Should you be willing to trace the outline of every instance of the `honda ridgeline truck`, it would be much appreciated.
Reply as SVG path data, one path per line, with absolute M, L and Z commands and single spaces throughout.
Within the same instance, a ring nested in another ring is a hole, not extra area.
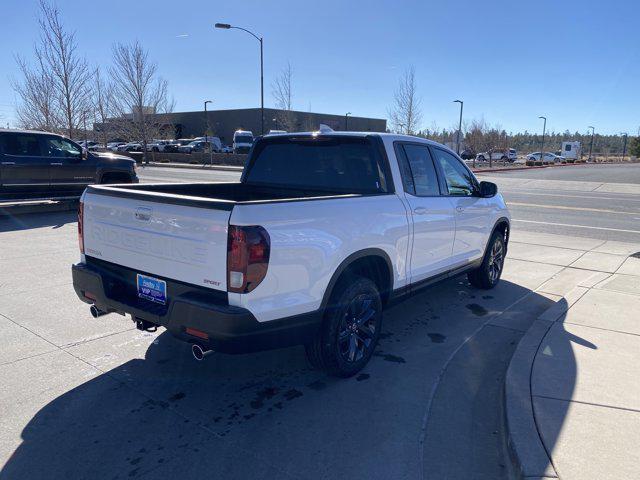
M 269 136 L 256 139 L 239 182 L 174 184 L 149 184 L 88 187 L 81 198 L 78 224 L 81 261 L 72 267 L 74 288 L 81 300 L 91 305 L 92 314 L 129 313 L 139 329 L 154 330 L 160 325 L 177 337 L 192 344 L 192 352 L 198 360 L 210 352 L 241 353 L 300 344 L 305 346 L 311 364 L 343 378 L 355 374 L 370 360 L 382 329 L 382 308 L 424 286 L 466 271 L 473 286 L 489 290 L 500 280 L 509 234 L 509 214 L 495 184 L 479 181 L 452 150 L 428 140 L 395 134 L 317 132 Z

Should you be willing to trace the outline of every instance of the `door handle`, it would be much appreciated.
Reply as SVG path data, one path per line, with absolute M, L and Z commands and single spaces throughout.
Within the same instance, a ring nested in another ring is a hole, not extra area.
M 15 162 L 2 162 L 2 165 L 15 165 Z
M 419 215 L 426 214 L 428 213 L 428 209 L 424 207 L 415 207 L 413 211 L 414 213 Z
M 462 213 L 464 211 L 464 207 L 458 206 L 457 205 L 456 210 L 457 212 Z
M 64 164 L 60 162 L 56 162 L 54 163 L 50 163 L 51 166 L 61 166 Z

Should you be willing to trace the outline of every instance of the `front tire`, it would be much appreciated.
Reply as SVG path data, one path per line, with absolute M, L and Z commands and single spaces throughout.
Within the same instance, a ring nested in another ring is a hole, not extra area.
M 476 269 L 468 273 L 468 279 L 472 286 L 482 289 L 492 289 L 498 284 L 503 269 L 506 252 L 506 247 L 504 237 L 499 230 L 493 233 L 484 256 L 482 264 Z
M 375 349 L 382 326 L 382 301 L 377 287 L 370 279 L 358 276 L 349 276 L 342 279 L 336 286 L 329 306 L 324 316 L 323 325 L 318 337 L 305 347 L 309 361 L 314 367 L 324 370 L 331 375 L 344 378 L 355 375 L 368 363 Z

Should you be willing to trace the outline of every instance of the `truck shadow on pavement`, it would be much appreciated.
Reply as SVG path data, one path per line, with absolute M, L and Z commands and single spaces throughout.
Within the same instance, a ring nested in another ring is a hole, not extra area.
M 37 392 L 66 391 L 36 412 L 22 431 L 22 441 L 0 472 L 0 479 L 29 478 L 200 478 L 207 471 L 215 478 L 345 478 L 418 478 L 425 462 L 457 462 L 452 455 L 479 448 L 468 442 L 468 429 L 487 429 L 482 435 L 494 438 L 495 450 L 501 443 L 494 433 L 499 427 L 482 419 L 482 409 L 495 408 L 495 420 L 500 419 L 501 385 L 494 377 L 503 379 L 511 353 L 523 331 L 509 328 L 510 317 L 517 324 L 520 307 L 513 300 L 525 297 L 543 304 L 553 302 L 517 284 L 506 281 L 489 294 L 471 288 L 465 279 L 455 278 L 433 287 L 390 309 L 385 315 L 385 326 L 377 353 L 365 370 L 355 377 L 341 381 L 309 369 L 302 347 L 235 356 L 214 355 L 199 363 L 190 358 L 189 347 L 164 332 L 158 335 L 129 331 L 77 345 L 51 355 L 63 356 L 66 370 L 78 373 L 66 388 L 38 377 L 38 389 L 25 377 L 25 390 Z M 460 358 L 469 365 L 469 372 L 447 385 L 466 401 L 459 406 L 467 411 L 438 411 L 432 407 L 430 414 L 468 419 L 468 425 L 450 429 L 439 451 L 425 451 L 421 462 L 421 440 L 425 433 L 439 435 L 442 431 L 427 418 L 428 392 L 448 378 L 447 366 L 467 349 L 470 356 Z M 482 371 L 483 349 L 500 357 L 490 374 Z M 490 321 L 502 306 L 512 305 L 502 326 Z M 493 329 L 511 331 L 503 345 Z M 468 339 L 479 328 L 487 335 Z M 556 438 L 564 418 L 559 412 Z M 562 346 L 570 352 L 572 343 Z
M 78 222 L 78 215 L 76 211 L 70 211 L 66 212 L 54 212 L 47 214 L 29 214 L 10 216 L 6 216 L 0 217 L 0 233 L 5 232 L 28 230 L 38 228 L 50 226 L 54 228 L 58 228 L 66 224 Z

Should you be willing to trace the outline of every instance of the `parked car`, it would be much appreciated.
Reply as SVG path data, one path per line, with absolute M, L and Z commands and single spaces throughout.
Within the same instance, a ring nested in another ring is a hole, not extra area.
M 193 153 L 212 152 L 210 151 L 216 152 L 220 151 L 222 147 L 221 144 L 217 144 L 212 141 L 196 140 L 188 144 L 179 147 L 178 151 L 182 153 Z
M 87 141 L 83 140 L 79 142 L 74 142 L 79 145 L 84 149 L 91 151 L 95 151 L 101 149 L 103 146 L 103 144 L 94 141 L 88 140 Z
M 22 130 L 0 130 L 0 196 L 12 196 L 23 193 L 38 193 L 55 196 L 65 193 L 80 194 L 87 185 L 99 183 L 138 183 L 134 161 L 129 158 L 107 153 L 90 152 L 84 149 L 78 144 L 62 136 L 45 132 Z
M 159 152 L 163 152 L 165 151 L 165 147 L 171 143 L 171 141 L 169 140 L 153 140 L 152 142 L 147 144 L 147 148 L 146 146 L 147 151 Z
M 544 162 L 556 163 L 560 162 L 567 160 L 562 156 L 557 155 L 551 152 L 545 152 L 542 158 L 543 163 Z M 534 152 L 526 156 L 526 161 L 541 161 L 541 152 Z
M 164 145 L 163 152 L 166 153 L 175 153 L 179 151 L 180 144 L 177 140 L 173 140 Z
M 471 160 L 475 158 L 476 156 L 475 152 L 473 150 L 469 149 L 465 149 L 460 153 L 460 157 L 464 160 Z
M 80 261 L 72 267 L 75 292 L 96 317 L 112 312 L 129 313 L 139 329 L 148 331 L 163 325 L 173 335 L 191 344 L 193 354 L 199 361 L 211 352 L 241 353 L 303 343 L 312 364 L 342 378 L 356 374 L 370 360 L 382 329 L 382 309 L 433 282 L 466 272 L 473 286 L 490 290 L 499 282 L 507 249 L 510 219 L 504 200 L 493 183 L 479 182 L 462 160 L 444 146 L 422 138 L 382 133 L 311 133 L 265 136 L 256 140 L 240 182 L 149 185 L 117 189 L 106 186 L 90 186 L 81 198 L 79 222 Z
M 222 153 L 229 153 L 227 154 L 233 153 L 233 149 L 232 147 L 227 145 L 223 145 L 221 152 Z
M 117 147 L 117 151 L 121 151 L 126 152 L 136 151 L 137 152 L 142 151 L 142 143 L 138 142 L 130 142 L 125 144 L 124 144 Z
M 222 148 L 222 143 L 219 137 L 215 136 L 207 136 L 205 137 L 196 137 L 195 140 L 207 142 L 204 146 L 207 146 L 207 152 L 209 148 L 213 149 L 213 152 L 221 152 Z
M 495 150 L 491 152 L 490 156 L 488 152 L 483 152 L 476 155 L 476 161 L 489 161 L 490 158 L 493 161 L 508 161 L 512 163 L 517 159 L 517 153 L 515 149 L 509 149 L 503 150 Z
M 234 132 L 233 143 L 233 153 L 248 153 L 252 146 L 254 140 L 253 133 L 250 131 L 237 130 L 239 131 Z
M 113 152 L 117 151 L 118 147 L 125 144 L 125 142 L 111 142 L 107 143 L 107 149 Z

